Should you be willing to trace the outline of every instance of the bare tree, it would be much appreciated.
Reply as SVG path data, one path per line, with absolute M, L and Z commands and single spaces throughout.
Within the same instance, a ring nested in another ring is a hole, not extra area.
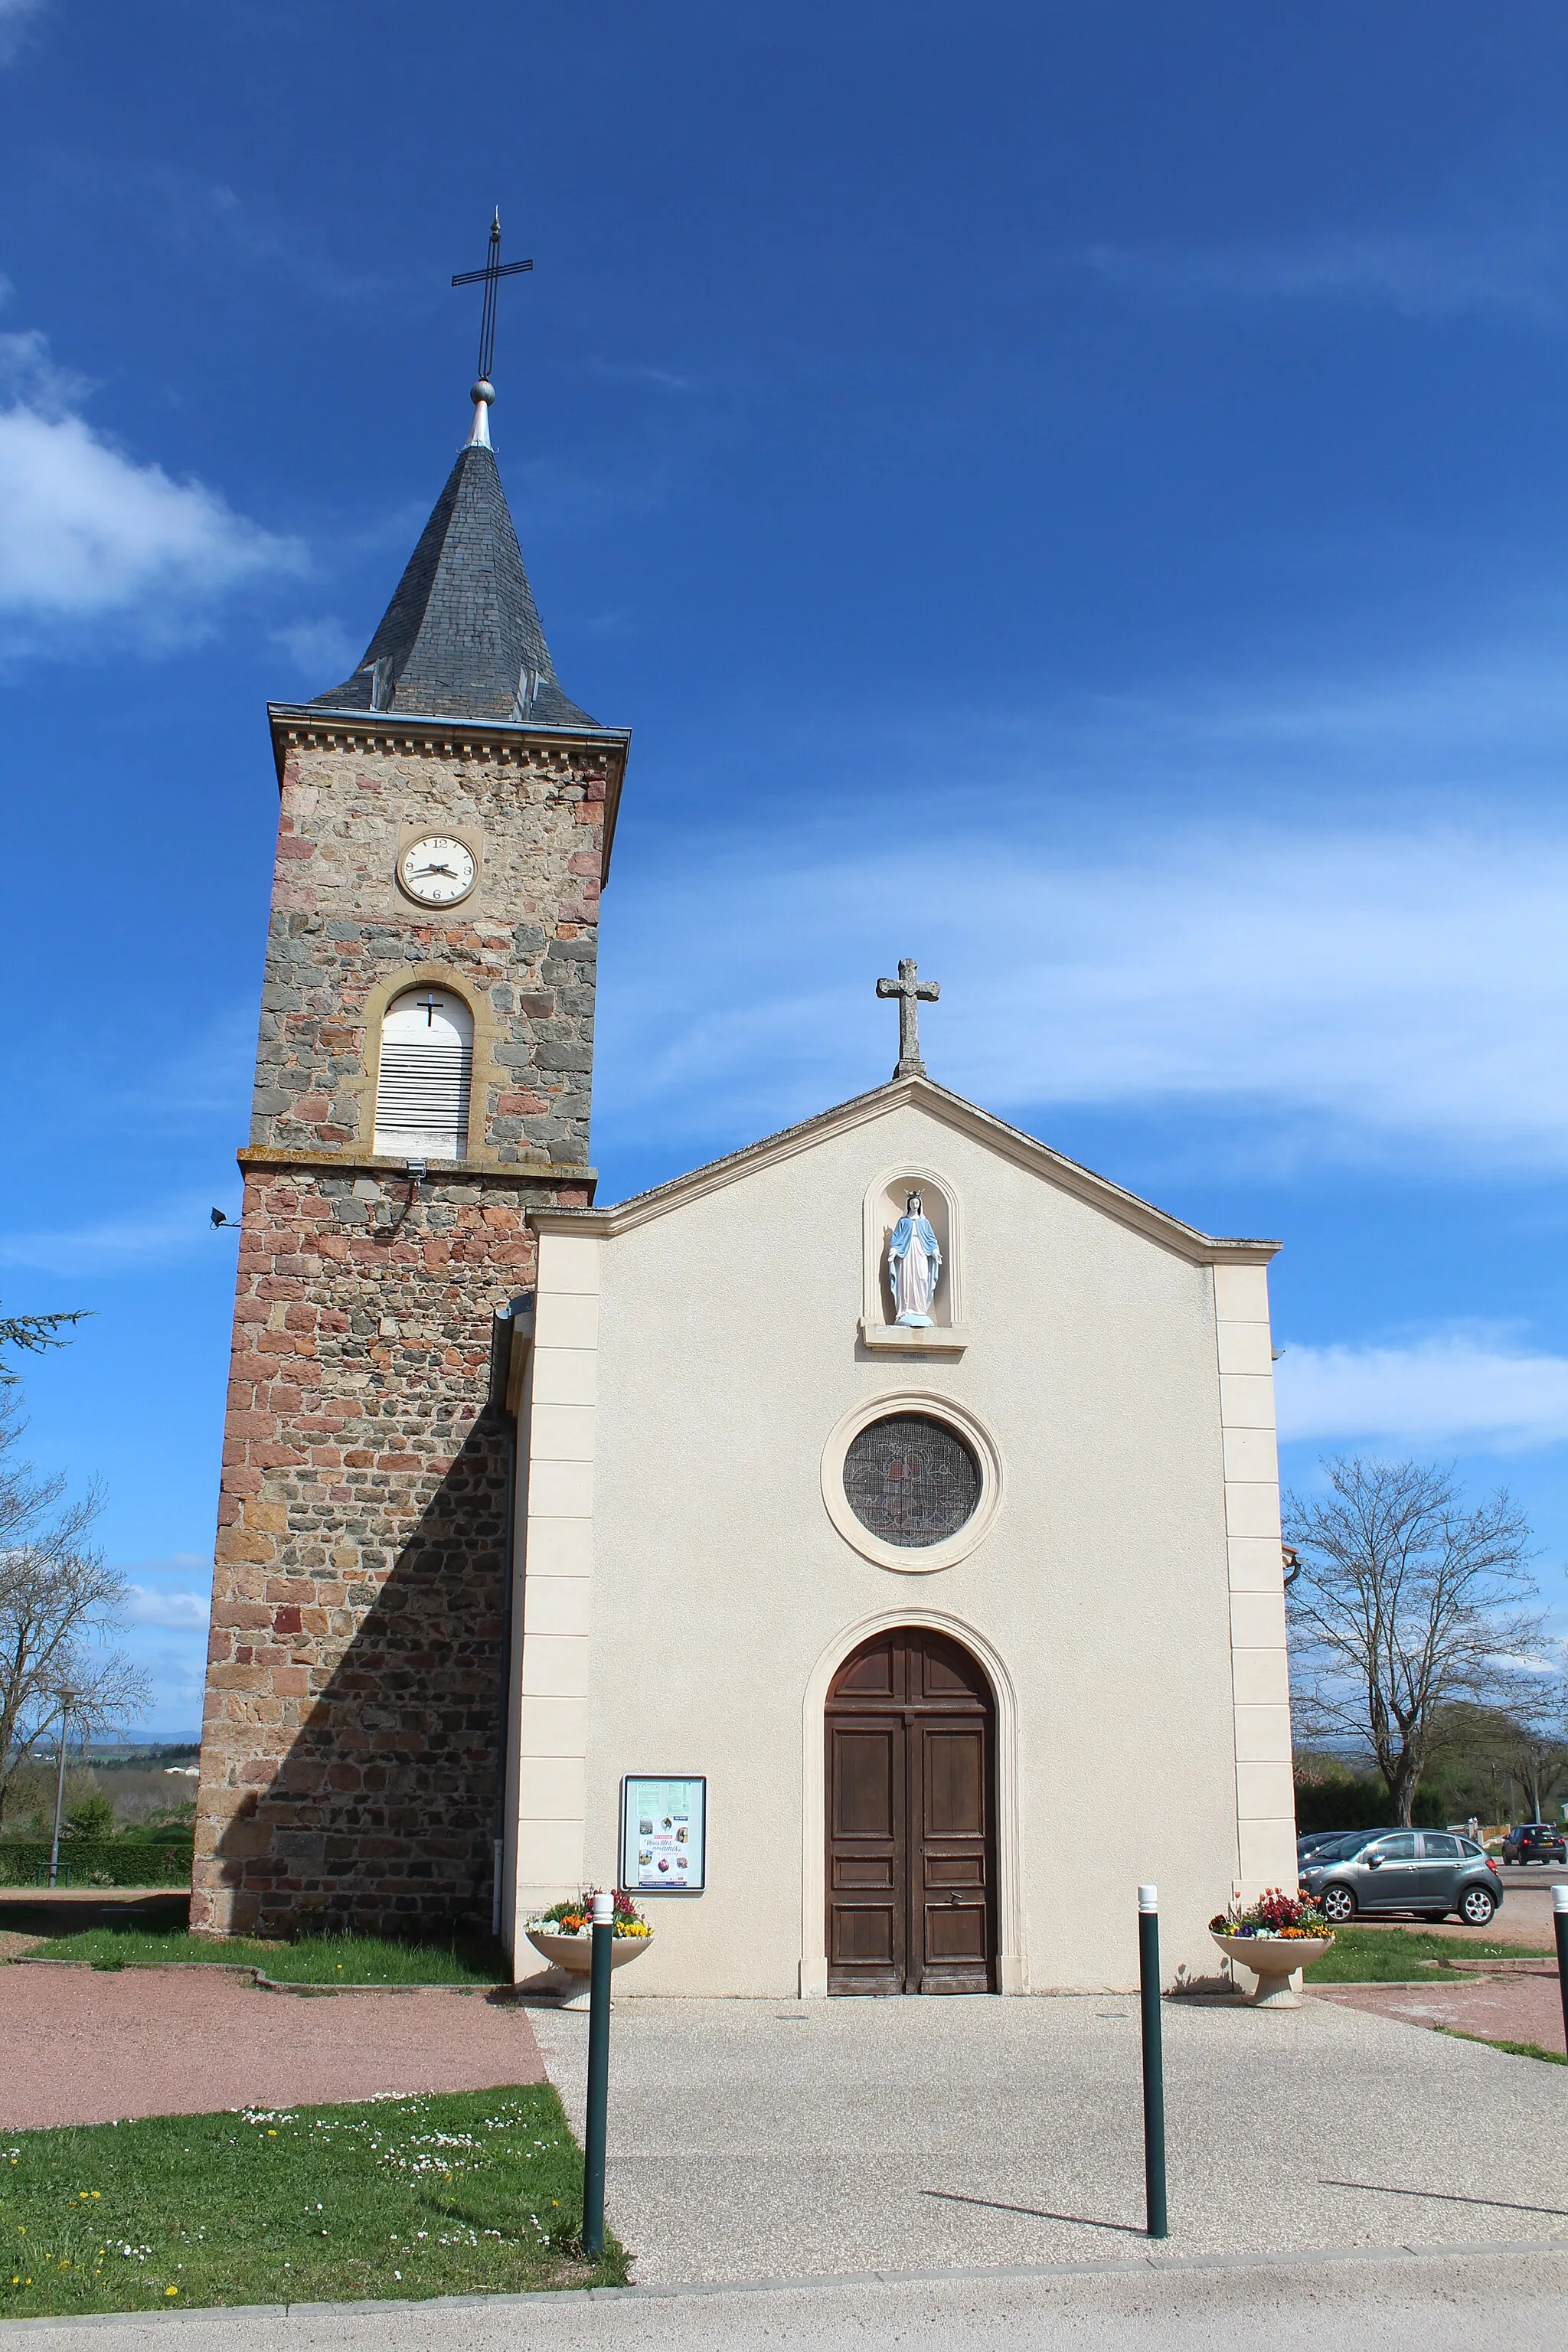
M 68 1693 L 71 1727 L 83 1734 L 132 1720 L 145 1711 L 151 1694 L 146 1676 L 110 1640 L 129 1590 L 124 1580 L 86 1540 L 102 1503 L 97 1490 L 68 1501 L 64 1476 L 41 1477 L 15 1455 L 22 1427 L 15 1410 L 0 1406 L 0 1821 L 16 1774 L 59 1722 Z
M 1421 1776 L 1433 1753 L 1442 1710 L 1463 1699 L 1479 1703 L 1512 1696 L 1517 1664 L 1540 1648 L 1542 1622 L 1520 1605 L 1533 1592 L 1528 1523 L 1503 1491 L 1473 1507 L 1462 1500 L 1451 1474 L 1433 1466 L 1340 1458 L 1328 1464 L 1329 1496 L 1286 1498 L 1286 1533 L 1300 1561 L 1289 1591 L 1298 1716 L 1309 1735 L 1350 1738 L 1372 1752 L 1399 1821 L 1408 1824 Z
M 1499 1759 L 1527 1801 L 1531 1820 L 1543 1820 L 1545 1805 L 1568 1779 L 1568 1676 L 1559 1674 L 1517 1676 L 1506 1722 L 1499 1742 Z

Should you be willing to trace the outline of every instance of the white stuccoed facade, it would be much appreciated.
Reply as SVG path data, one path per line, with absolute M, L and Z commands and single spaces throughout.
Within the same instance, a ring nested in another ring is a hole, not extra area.
M 1295 1883 L 1294 1824 L 1267 1271 L 1276 1244 L 1209 1240 L 921 1078 L 908 1078 L 616 1210 L 537 1213 L 540 1271 L 531 1344 L 521 1323 L 510 1367 L 520 1458 L 502 1916 L 520 1979 L 541 1967 L 516 1924 L 560 1895 L 615 1882 L 623 1775 L 708 1776 L 707 1891 L 644 1902 L 656 1937 L 618 1992 L 787 1996 L 826 1993 L 824 1700 L 839 1663 L 882 1626 L 935 1626 L 984 1665 L 996 1707 L 997 1990 L 1125 1987 L 1133 1969 L 1135 1884 L 1159 1883 L 1165 1977 L 1215 1973 L 1205 1921 L 1233 1893 Z M 952 1418 L 983 1466 L 975 1516 L 950 1542 L 900 1553 L 858 1534 L 838 1480 L 844 1445 L 881 1402 Z M 878 1322 L 886 1221 L 907 1182 L 921 1183 L 946 1252 L 935 1330 L 920 1339 Z

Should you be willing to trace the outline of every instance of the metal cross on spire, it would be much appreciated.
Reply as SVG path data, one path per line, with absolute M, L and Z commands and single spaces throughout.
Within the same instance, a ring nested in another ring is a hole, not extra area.
M 504 264 L 500 259 L 501 236 L 498 205 L 491 224 L 486 266 L 480 269 L 454 275 L 450 280 L 453 288 L 483 282 L 484 288 L 478 371 L 479 383 L 489 386 L 493 359 L 498 282 L 502 277 L 531 271 L 534 266 L 531 259 Z
M 900 960 L 898 979 L 878 978 L 875 992 L 879 999 L 895 998 L 899 1001 L 900 1034 L 900 1055 L 893 1076 L 925 1076 L 925 1066 L 920 1054 L 918 1003 L 936 1001 L 940 998 L 940 983 L 918 981 L 918 966 L 914 960 Z

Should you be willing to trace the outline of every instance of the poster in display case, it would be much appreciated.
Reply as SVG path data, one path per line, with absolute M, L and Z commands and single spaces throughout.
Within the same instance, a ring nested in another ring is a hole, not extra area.
M 701 1893 L 705 1884 L 706 1825 L 706 1777 L 626 1776 L 623 1782 L 620 1880 L 623 1889 L 635 1895 Z

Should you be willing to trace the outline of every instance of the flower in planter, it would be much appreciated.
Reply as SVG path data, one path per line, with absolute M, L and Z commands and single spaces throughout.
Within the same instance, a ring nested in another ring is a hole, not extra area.
M 1211 1933 L 1244 1937 L 1263 1937 L 1298 1939 L 1321 1938 L 1331 1942 L 1334 1937 L 1321 1910 L 1308 1897 L 1289 1895 L 1279 1889 L 1269 1889 L 1255 1904 L 1245 1908 L 1233 1905 L 1209 1921 Z
M 527 1927 L 549 1932 L 575 1936 L 589 1933 L 592 1924 L 592 1902 L 595 1890 L 589 1890 L 577 1897 L 563 1899 L 527 1923 Z M 616 1937 L 647 1937 L 652 1932 L 629 1895 L 617 1888 L 613 1894 L 614 1911 L 613 1932 Z

